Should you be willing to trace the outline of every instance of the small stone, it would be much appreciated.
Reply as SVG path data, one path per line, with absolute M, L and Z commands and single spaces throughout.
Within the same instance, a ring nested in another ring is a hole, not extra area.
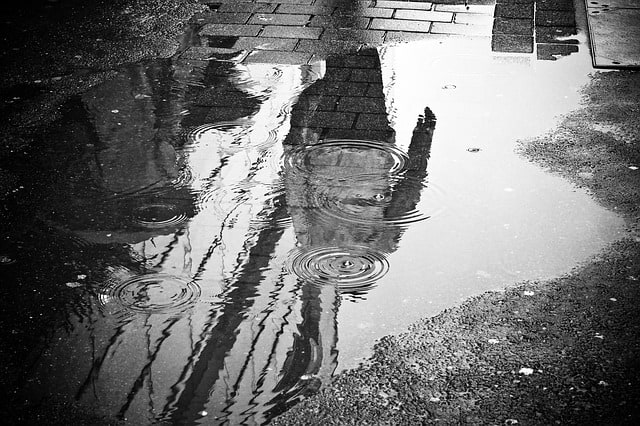
M 70 288 L 77 288 L 82 286 L 84 285 L 78 282 L 67 282 L 65 285 Z
M 532 291 L 524 291 L 524 293 L 522 293 L 526 296 L 533 296 L 534 294 L 534 292 Z
M 609 300 L 613 302 L 617 302 L 617 299 L 615 298 L 610 298 Z
M 637 166 L 629 166 L 629 169 L 634 170 L 634 171 L 639 169 L 638 168 Z
M 436 397 L 431 397 L 429 401 L 435 403 L 440 402 L 440 398 Z
M 498 339 L 490 338 L 492 339 L 488 339 L 488 343 L 491 344 L 498 344 L 499 342 L 499 340 Z
M 534 370 L 531 368 L 524 367 L 519 370 L 519 374 L 522 374 L 527 376 L 533 374 Z

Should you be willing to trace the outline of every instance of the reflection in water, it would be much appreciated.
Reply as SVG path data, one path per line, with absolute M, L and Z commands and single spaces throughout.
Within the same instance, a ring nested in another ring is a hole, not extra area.
M 69 244 L 77 250 L 72 279 L 65 288 L 78 290 L 71 309 L 64 314 L 65 327 L 55 328 L 33 363 L 17 381 L 21 397 L 34 407 L 54 401 L 71 401 L 95 413 L 141 425 L 162 421 L 181 424 L 220 422 L 262 424 L 317 388 L 337 368 L 337 316 L 341 295 L 360 299 L 389 269 L 388 255 L 395 251 L 406 225 L 427 218 L 416 207 L 424 187 L 435 118 L 428 109 L 418 118 L 406 153 L 396 147 L 396 136 L 388 121 L 377 52 L 368 49 L 355 56 L 338 56 L 310 66 L 241 65 L 223 61 L 164 60 L 128 66 L 113 79 L 74 99 L 48 139 L 58 142 L 47 146 L 40 156 L 42 174 L 29 180 L 35 198 L 21 207 L 34 213 L 36 224 Z M 329 119 L 331 114 L 351 117 L 347 123 Z

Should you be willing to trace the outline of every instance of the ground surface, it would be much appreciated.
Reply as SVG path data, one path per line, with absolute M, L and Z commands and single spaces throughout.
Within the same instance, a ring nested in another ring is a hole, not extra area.
M 360 368 L 340 375 L 316 396 L 307 399 L 276 420 L 273 424 L 516 424 L 636 424 L 640 418 L 640 323 L 640 234 L 639 230 L 640 152 L 640 73 L 628 71 L 596 74 L 590 87 L 585 89 L 584 107 L 570 115 L 549 135 L 520 144 L 522 155 L 588 188 L 600 202 L 625 216 L 629 225 L 629 235 L 571 274 L 549 282 L 523 283 L 505 292 L 488 293 L 412 326 L 406 334 L 385 338 L 377 346 L 373 358 Z M 54 25 L 32 10 L 19 13 L 5 29 L 10 35 L 0 70 L 3 116 L 0 143 L 0 200 L 14 190 L 13 177 L 1 167 L 20 154 L 37 135 L 38 126 L 52 120 L 63 100 L 106 78 L 114 66 L 148 57 L 171 56 L 181 48 L 179 37 L 189 16 L 204 9 L 196 3 L 159 0 L 134 2 L 106 2 Z M 55 413 L 34 413 L 33 420 L 49 424 L 98 424 L 98 419 L 89 419 L 65 406 Z M 23 94 L 25 85 L 33 89 L 27 98 L 13 96 L 14 91 Z M 119 27 L 119 33 L 107 32 Z

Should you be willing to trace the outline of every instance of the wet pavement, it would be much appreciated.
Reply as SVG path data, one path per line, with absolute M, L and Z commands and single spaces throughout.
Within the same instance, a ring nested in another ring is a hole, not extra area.
M 80 413 L 129 424 L 263 424 L 314 392 L 336 372 L 359 365 L 376 340 L 488 290 L 499 290 L 520 281 L 546 279 L 565 273 L 623 235 L 625 220 L 595 202 L 585 191 L 514 154 L 516 141 L 540 135 L 552 127 L 559 116 L 576 108 L 591 69 L 584 28 L 569 20 L 565 2 L 549 4 L 549 20 L 533 19 L 532 8 L 485 1 L 456 4 L 395 1 L 349 2 L 298 0 L 289 2 L 207 2 L 189 22 L 169 56 L 155 51 L 107 66 L 96 56 L 72 55 L 79 63 L 60 75 L 38 78 L 3 92 L 5 110 L 17 109 L 5 122 L 7 144 L 0 168 L 3 185 L 3 236 L 0 251 L 5 307 L 2 311 L 4 376 L 16 419 L 72 407 Z M 26 126 L 13 126 L 12 118 L 47 102 L 47 92 L 61 104 L 50 117 Z M 140 25 L 152 16 L 124 9 Z M 75 81 L 75 88 L 60 89 L 56 84 Z

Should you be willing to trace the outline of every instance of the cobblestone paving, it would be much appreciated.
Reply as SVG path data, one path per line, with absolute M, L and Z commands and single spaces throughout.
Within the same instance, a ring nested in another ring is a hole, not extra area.
M 266 0 L 248 1 L 226 0 L 201 0 L 211 11 L 195 18 L 200 26 L 201 46 L 185 53 L 191 59 L 219 59 L 233 56 L 236 61 L 304 64 L 331 54 L 354 51 L 388 42 L 402 42 L 431 38 L 444 39 L 456 37 L 485 38 L 495 52 L 530 54 L 536 52 L 538 59 L 555 59 L 557 55 L 566 55 L 577 51 L 578 40 L 570 38 L 577 33 L 575 21 L 573 0 L 469 0 L 466 5 L 463 0 L 438 0 L 434 2 L 379 0 L 375 1 L 317 0 Z

